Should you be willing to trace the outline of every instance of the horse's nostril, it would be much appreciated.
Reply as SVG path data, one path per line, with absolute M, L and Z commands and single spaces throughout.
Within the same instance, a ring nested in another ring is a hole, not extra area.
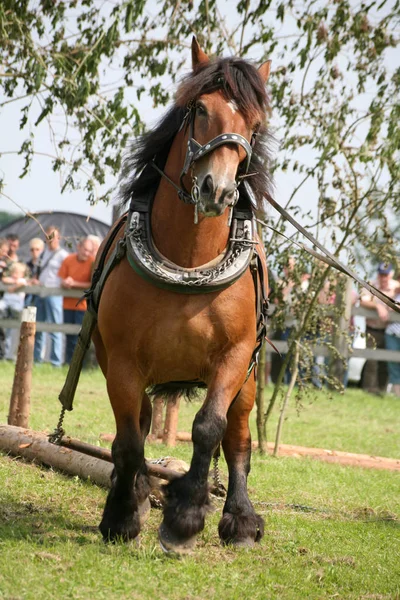
M 211 175 L 207 175 L 204 179 L 201 188 L 201 192 L 203 196 L 207 196 L 210 197 L 213 193 L 214 189 L 212 176 Z
M 222 199 L 226 202 L 232 202 L 236 199 L 237 189 L 236 185 L 232 185 L 230 186 L 225 188 Z

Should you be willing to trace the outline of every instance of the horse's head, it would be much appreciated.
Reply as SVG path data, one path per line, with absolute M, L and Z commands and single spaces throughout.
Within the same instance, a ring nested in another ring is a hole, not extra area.
M 182 176 L 187 186 L 191 184 L 192 199 L 196 201 L 198 211 L 206 216 L 217 216 L 222 214 L 227 207 L 235 204 L 238 197 L 238 178 L 247 172 L 250 161 L 254 140 L 258 130 L 265 120 L 262 101 L 257 97 L 268 78 L 270 70 L 270 62 L 265 62 L 258 70 L 254 69 L 252 75 L 253 81 L 248 82 L 243 76 L 238 65 L 239 79 L 235 80 L 230 73 L 222 70 L 214 72 L 208 68 L 209 58 L 201 49 L 194 37 L 192 45 L 192 58 L 194 75 L 203 73 L 208 80 L 189 105 L 188 119 L 188 150 Z M 247 89 L 237 89 L 242 80 L 246 81 Z M 258 90 L 251 89 L 254 82 L 258 85 Z

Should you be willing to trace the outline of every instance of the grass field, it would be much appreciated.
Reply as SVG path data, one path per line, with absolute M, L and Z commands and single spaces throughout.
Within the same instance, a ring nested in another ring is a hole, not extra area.
M 369 599 L 400 598 L 400 473 L 337 466 L 307 459 L 261 457 L 254 452 L 248 487 L 256 508 L 265 518 L 265 538 L 254 550 L 220 548 L 216 527 L 224 504 L 220 499 L 214 501 L 217 510 L 209 516 L 193 557 L 178 561 L 166 558 L 158 548 L 157 529 L 162 514 L 154 509 L 141 535 L 141 545 L 104 545 L 97 530 L 107 492 L 92 484 L 0 455 L 0 598 L 9 600 L 47 597 L 147 599 L 276 599 L 330 598 Z M 350 389 L 344 396 L 319 392 L 303 399 L 301 410 L 290 407 L 281 442 L 400 458 L 400 402 L 391 397 L 377 398 Z M 73 412 L 67 414 L 65 424 L 68 434 L 98 444 L 99 432 L 114 432 L 113 420 L 102 375 L 97 371 L 88 371 L 82 375 Z M 59 413 L 58 396 L 66 371 L 43 366 L 35 369 L 33 382 L 31 428 L 50 431 L 55 427 Z M 13 371 L 12 365 L 0 363 L 0 423 L 6 422 Z M 190 461 L 190 444 L 180 444 L 172 451 L 160 445 L 149 445 L 146 450 L 147 457 L 171 455 Z M 188 431 L 199 404 L 182 405 L 179 428 Z M 277 414 L 267 433 L 273 438 Z M 222 473 L 227 470 L 222 460 Z

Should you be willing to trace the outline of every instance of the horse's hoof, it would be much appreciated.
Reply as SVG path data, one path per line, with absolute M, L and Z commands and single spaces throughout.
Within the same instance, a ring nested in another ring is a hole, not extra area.
M 110 531 L 106 532 L 101 531 L 103 538 L 103 543 L 108 544 L 114 545 L 120 543 L 129 544 L 134 547 L 140 547 L 140 538 L 139 534 L 134 537 L 130 537 L 129 535 L 125 534 L 118 533 L 114 534 Z
M 139 514 L 137 513 L 132 517 L 128 517 L 121 522 L 104 516 L 99 526 L 99 529 L 103 537 L 103 539 L 106 543 L 129 542 L 137 540 L 140 531 Z
M 234 540 L 228 543 L 222 541 L 222 545 L 230 545 L 236 548 L 253 548 L 255 545 L 255 540 L 250 537 L 248 537 L 236 541 Z
M 169 555 L 178 557 L 192 554 L 194 548 L 196 543 L 196 535 L 193 536 L 185 540 L 183 540 L 172 533 L 170 529 L 163 522 L 160 526 L 158 532 L 160 545 L 164 553 Z
M 146 522 L 150 515 L 151 507 L 150 499 L 148 497 L 139 505 L 138 509 L 140 525 L 141 529 L 142 528 L 145 522 Z

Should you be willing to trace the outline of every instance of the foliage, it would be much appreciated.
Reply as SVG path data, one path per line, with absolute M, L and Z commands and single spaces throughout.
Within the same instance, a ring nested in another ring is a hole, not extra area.
M 0 228 L 17 219 L 17 218 L 21 216 L 20 214 L 16 213 L 12 213 L 5 211 L 0 211 Z
M 218 1 L 182 2 L 147 0 L 97 4 L 92 0 L 51 2 L 47 0 L 15 2 L 6 0 L 0 6 L 0 42 L 3 64 L 0 80 L 6 101 L 1 104 L 4 111 L 11 100 L 22 99 L 20 128 L 30 127 L 31 131 L 20 151 L 26 160 L 23 174 L 27 174 L 34 149 L 34 129 L 45 119 L 50 124 L 62 113 L 68 128 L 55 131 L 54 171 L 67 166 L 64 187 L 77 185 L 86 173 L 90 200 L 95 200 L 94 186 L 105 182 L 107 173 L 119 173 L 122 154 L 130 137 L 143 131 L 139 99 L 163 105 L 170 100 L 170 86 L 188 59 L 188 50 L 193 32 L 209 52 L 273 58 L 274 64 L 271 91 L 273 105 L 272 122 L 282 142 L 278 165 L 284 170 L 291 168 L 305 178 L 316 178 L 320 200 L 320 220 L 332 219 L 338 211 L 347 214 L 363 199 L 373 204 L 376 212 L 398 193 L 399 165 L 394 155 L 399 143 L 399 105 L 395 102 L 400 84 L 400 71 L 388 69 L 388 52 L 398 44 L 394 28 L 399 19 L 398 2 L 354 5 L 346 0 L 337 0 L 332 6 L 310 0 L 298 4 L 241 1 L 227 13 Z M 313 165 L 301 163 L 298 151 L 306 146 L 313 151 Z M 371 184 L 360 191 L 356 179 L 368 173 Z M 390 185 L 383 190 L 377 185 L 382 174 L 390 175 Z M 371 90 L 371 84 L 374 88 L 360 111 L 357 100 Z M 77 129 L 79 141 L 74 140 Z

